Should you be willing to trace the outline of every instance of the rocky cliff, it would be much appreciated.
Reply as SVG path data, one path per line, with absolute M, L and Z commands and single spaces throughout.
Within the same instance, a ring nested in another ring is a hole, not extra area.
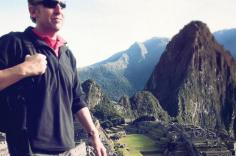
M 130 100 L 131 105 L 131 109 L 133 110 L 134 115 L 136 118 L 144 116 L 153 116 L 158 120 L 163 121 L 167 121 L 169 120 L 169 116 L 168 116 L 167 112 L 164 111 L 160 105 L 158 100 L 153 96 L 153 94 L 147 91 L 140 91 L 142 92 L 137 92 Z
M 85 94 L 85 100 L 87 103 L 89 108 L 92 109 L 97 105 L 100 104 L 109 102 L 109 100 L 104 93 L 99 85 L 94 81 L 89 79 L 90 80 L 86 80 L 83 84 L 82 82 L 82 88 Z
M 224 49 L 220 44 L 218 44 L 206 25 L 199 21 L 193 21 L 187 25 L 175 36 L 172 39 L 168 44 L 149 80 L 146 86 L 146 89 L 152 92 L 158 99 L 162 107 L 173 117 L 177 117 L 180 122 L 188 123 L 210 128 L 222 128 L 227 130 L 232 135 L 234 135 L 236 128 L 235 112 L 236 98 L 236 65 L 235 61 L 229 52 Z

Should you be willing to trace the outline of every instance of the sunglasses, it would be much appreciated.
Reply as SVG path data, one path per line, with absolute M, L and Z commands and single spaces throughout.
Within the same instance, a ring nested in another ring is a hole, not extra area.
M 52 0 L 47 1 L 43 0 L 45 1 L 41 1 L 34 3 L 35 5 L 40 4 L 47 8 L 51 8 L 52 9 L 56 8 L 56 7 L 59 3 L 59 6 L 63 9 L 67 8 L 66 7 L 66 3 L 65 2 L 57 1 L 50 1 Z

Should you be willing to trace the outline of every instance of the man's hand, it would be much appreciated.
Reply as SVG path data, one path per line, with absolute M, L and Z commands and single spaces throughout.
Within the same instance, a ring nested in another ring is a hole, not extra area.
M 27 77 L 32 76 L 43 74 L 45 73 L 47 65 L 46 56 L 41 54 L 36 54 L 34 55 L 27 55 L 24 62 L 15 66 L 1 70 L 0 71 L 0 91 L 17 82 Z
M 99 137 L 99 136 L 98 132 L 96 132 L 92 131 L 90 135 L 89 133 L 89 138 L 92 140 L 90 140 L 92 144 L 92 146 L 93 146 L 95 150 L 96 156 L 107 156 L 106 149 L 102 143 Z
M 47 63 L 46 56 L 42 54 L 36 54 L 34 55 L 26 55 L 25 60 L 21 65 L 22 73 L 25 77 L 32 76 L 40 75 L 45 73 L 47 65 Z
M 94 124 L 92 119 L 88 108 L 86 107 L 85 107 L 81 109 L 76 113 L 79 120 L 81 124 L 85 129 L 88 132 L 89 138 L 95 150 L 96 156 L 107 156 L 106 150 L 99 137 L 98 131 L 95 125 Z

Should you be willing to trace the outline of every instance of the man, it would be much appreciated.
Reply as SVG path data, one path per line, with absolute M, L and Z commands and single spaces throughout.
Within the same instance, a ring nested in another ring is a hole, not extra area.
M 7 101 L 12 108 L 9 114 L 11 117 L 9 121 L 11 125 L 6 134 L 9 149 L 11 156 L 76 156 L 80 153 L 74 153 L 74 138 L 73 113 L 77 116 L 83 126 L 88 133 L 97 156 L 106 156 L 106 151 L 99 137 L 98 132 L 93 122 L 88 109 L 83 99 L 83 95 L 79 81 L 77 72 L 75 59 L 70 50 L 66 46 L 66 42 L 57 34 L 63 25 L 64 17 L 64 11 L 66 4 L 60 0 L 28 0 L 28 6 L 31 19 L 37 25 L 34 27 L 29 27 L 22 33 L 10 33 L 0 38 L 0 94 L 8 96 Z M 30 48 L 24 40 L 30 41 Z M 28 55 L 34 51 L 35 54 Z

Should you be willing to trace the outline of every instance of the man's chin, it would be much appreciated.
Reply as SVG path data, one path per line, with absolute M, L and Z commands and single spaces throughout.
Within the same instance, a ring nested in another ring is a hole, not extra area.
M 52 24 L 52 27 L 57 30 L 60 30 L 62 28 L 63 24 L 64 23 L 58 22 L 56 22 Z
M 56 31 L 59 31 L 62 27 L 62 25 L 56 25 L 52 28 Z

